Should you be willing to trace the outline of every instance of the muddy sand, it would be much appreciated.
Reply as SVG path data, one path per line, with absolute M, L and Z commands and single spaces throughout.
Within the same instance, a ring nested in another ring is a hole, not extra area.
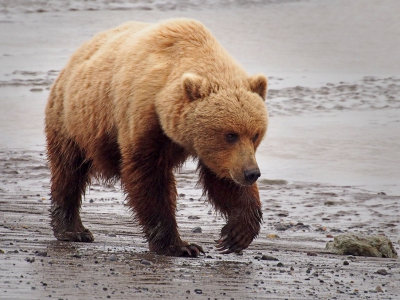
M 332 254 L 324 247 L 342 233 L 370 235 L 384 234 L 392 241 L 396 251 L 400 253 L 400 167 L 400 56 L 400 37 L 399 1 L 393 0 L 364 2 L 360 0 L 298 1 L 191 1 L 190 5 L 183 1 L 43 1 L 9 0 L 0 3 L 0 299 L 155 299 L 394 299 L 400 299 L 400 260 Z M 269 132 L 258 153 L 262 176 L 259 180 L 264 219 L 260 235 L 242 255 L 220 255 L 213 245 L 224 222 L 201 195 L 194 163 L 189 162 L 176 173 L 179 194 L 177 218 L 183 239 L 201 244 L 207 255 L 196 259 L 163 257 L 148 252 L 147 245 L 127 206 L 119 184 L 105 186 L 95 181 L 87 191 L 82 207 L 82 220 L 95 236 L 94 244 L 57 242 L 51 232 L 49 214 L 49 172 L 47 167 L 43 129 L 43 113 L 50 86 L 74 49 L 96 32 L 129 20 L 153 21 L 178 16 L 196 17 L 208 26 L 227 49 L 252 73 L 263 72 L 269 76 L 268 106 L 271 118 Z

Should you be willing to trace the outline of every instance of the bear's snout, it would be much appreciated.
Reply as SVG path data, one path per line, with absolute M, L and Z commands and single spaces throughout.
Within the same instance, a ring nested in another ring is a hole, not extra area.
M 245 169 L 244 172 L 244 178 L 247 184 L 251 185 L 252 184 L 259 178 L 261 174 L 259 168 L 257 167 L 258 168 Z

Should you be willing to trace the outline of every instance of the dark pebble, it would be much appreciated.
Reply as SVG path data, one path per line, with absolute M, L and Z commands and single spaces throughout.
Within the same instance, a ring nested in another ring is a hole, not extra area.
M 275 227 L 276 230 L 281 231 L 285 231 L 291 227 L 293 226 L 289 224 L 276 224 Z
M 343 263 L 343 265 L 349 265 L 349 262 L 345 260 Z
M 31 257 L 26 257 L 25 260 L 26 261 L 30 263 L 36 262 L 35 261 L 35 257 L 29 258 Z
M 277 267 L 284 267 L 284 264 L 280 262 L 277 264 Z
M 196 227 L 192 229 L 192 233 L 202 233 L 202 228 L 200 227 Z
M 200 289 L 196 289 L 193 291 L 197 294 L 202 294 L 202 290 Z
M 274 261 L 278 261 L 278 259 L 274 257 L 266 255 L 262 255 L 261 259 L 263 260 Z
M 383 269 L 380 269 L 376 271 L 377 274 L 384 275 L 388 275 L 388 274 L 387 270 Z
M 317 253 L 313 252 L 307 252 L 307 256 L 317 256 Z
M 151 262 L 147 260 L 143 259 L 142 259 L 140 263 L 146 265 L 151 265 Z
M 47 257 L 47 252 L 45 251 L 35 251 L 35 254 L 38 255 L 36 256 Z
M 192 216 L 190 216 L 187 218 L 193 220 L 196 219 L 200 219 L 200 217 L 191 215 Z
M 110 261 L 117 261 L 118 260 L 115 254 L 111 254 L 109 258 Z

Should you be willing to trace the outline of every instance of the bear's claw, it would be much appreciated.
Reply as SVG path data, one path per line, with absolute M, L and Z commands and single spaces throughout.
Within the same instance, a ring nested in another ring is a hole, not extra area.
M 237 226 L 232 226 L 232 224 L 228 222 L 222 230 L 220 239 L 216 241 L 217 245 L 216 246 L 217 250 L 224 254 L 235 253 L 239 253 L 248 247 L 254 238 L 258 234 L 242 228 L 237 228 Z
M 202 247 L 196 244 L 192 243 L 191 244 L 187 244 L 180 246 L 171 246 L 168 251 L 167 255 L 171 256 L 186 257 L 197 257 L 201 255 L 202 254 L 204 255 L 205 253 Z
M 243 235 L 241 238 L 235 239 L 227 237 L 224 237 L 217 241 L 216 249 L 219 251 L 223 254 L 227 254 L 235 252 L 235 253 L 239 253 L 240 252 L 244 249 L 248 247 L 248 246 L 251 242 L 251 239 L 249 242 Z

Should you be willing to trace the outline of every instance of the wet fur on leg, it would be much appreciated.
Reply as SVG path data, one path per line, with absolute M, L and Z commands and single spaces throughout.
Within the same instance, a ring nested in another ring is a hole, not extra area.
M 89 181 L 89 175 L 91 167 L 91 162 L 85 160 L 84 154 L 74 142 L 70 139 L 61 139 L 59 134 L 48 131 L 47 140 L 48 138 L 48 156 L 51 173 L 51 199 L 52 205 L 50 210 L 51 220 L 51 224 L 55 236 L 58 240 L 62 240 L 84 242 L 89 242 L 93 241 L 93 235 L 82 224 L 79 213 L 82 196 Z
M 223 179 L 219 178 L 210 170 L 200 162 L 198 167 L 199 175 L 199 183 L 203 185 L 203 193 L 214 206 L 227 220 L 227 224 L 221 229 L 221 237 L 217 244 L 217 248 L 224 253 L 239 252 L 247 248 L 259 232 L 262 220 L 261 203 L 259 197 L 258 189 L 256 184 L 249 186 L 241 186 L 228 179 Z
M 173 170 L 181 165 L 187 156 L 183 149 L 173 142 L 162 132 L 161 128 L 157 127 L 152 129 L 136 139 L 132 147 L 123 152 L 122 169 L 122 182 L 124 189 L 128 196 L 128 203 L 134 213 L 142 228 L 149 245 L 150 250 L 160 254 L 178 256 L 198 256 L 203 250 L 199 246 L 182 241 L 179 235 L 175 215 L 177 194 Z

